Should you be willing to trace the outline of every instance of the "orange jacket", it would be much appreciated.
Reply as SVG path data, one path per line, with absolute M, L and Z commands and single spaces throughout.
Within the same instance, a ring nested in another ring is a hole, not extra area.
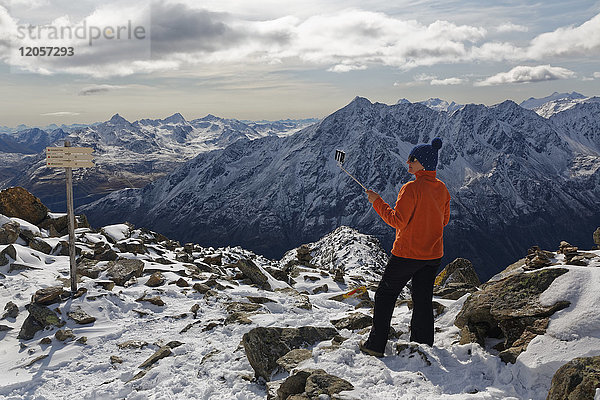
M 416 179 L 405 184 L 400 190 L 394 209 L 393 209 L 379 197 L 373 202 L 373 207 L 380 217 L 389 225 L 396 229 L 396 237 L 393 245 L 392 254 L 399 257 L 423 260 L 431 260 L 443 257 L 443 230 L 449 221 L 450 214 L 449 209 L 450 195 L 444 183 L 436 178 L 436 171 L 429 171 L 421 170 L 416 173 Z

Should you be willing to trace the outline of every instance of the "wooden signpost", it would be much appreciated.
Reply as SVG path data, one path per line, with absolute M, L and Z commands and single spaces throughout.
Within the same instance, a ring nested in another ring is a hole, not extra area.
M 69 141 L 65 141 L 64 147 L 46 147 L 47 162 L 46 165 L 51 168 L 65 168 L 66 178 L 67 204 L 69 235 L 70 276 L 71 280 L 71 294 L 74 295 L 77 291 L 76 270 L 75 231 L 75 220 L 73 200 L 72 171 L 73 168 L 78 168 L 93 167 L 93 148 L 83 147 L 71 147 Z

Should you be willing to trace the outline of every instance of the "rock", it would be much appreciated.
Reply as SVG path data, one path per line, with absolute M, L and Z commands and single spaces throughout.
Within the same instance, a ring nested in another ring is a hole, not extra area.
M 329 288 L 327 284 L 325 284 L 323 285 L 318 287 L 314 289 L 313 290 L 313 294 L 326 293 L 328 292 Z
M 188 287 L 191 285 L 183 278 L 181 278 L 175 282 L 178 287 Z
M 231 314 L 225 319 L 225 320 L 224 324 L 227 325 L 235 323 L 248 325 L 253 323 L 252 322 L 249 318 L 248 318 L 250 314 L 243 312 L 235 312 Z
M 116 345 L 121 349 L 143 349 L 146 345 L 147 347 L 148 343 L 144 341 L 138 340 L 129 340 L 127 341 Z
M 437 276 L 434 283 L 434 295 L 442 298 L 455 300 L 463 296 L 464 294 L 473 292 L 478 290 L 477 288 L 481 283 L 476 273 L 472 264 L 469 260 L 462 258 L 457 258 L 443 269 Z
M 282 269 L 269 267 L 265 267 L 265 269 L 272 277 L 280 281 L 287 283 L 288 285 L 292 285 L 295 283 L 291 278 L 287 272 L 283 270 Z
M 600 249 L 600 227 L 598 227 L 593 234 L 593 240 L 596 245 L 596 247 Z
M 13 328 L 6 325 L 4 325 L 0 324 L 0 332 L 6 331 L 13 330 Z
M 10 300 L 5 306 L 4 308 L 5 312 L 2 317 L 0 319 L 11 318 L 17 318 L 17 317 L 19 313 L 18 306 Z
M 251 260 L 240 259 L 235 265 L 244 275 L 246 277 L 252 281 L 252 283 L 265 290 L 272 290 L 267 277 L 255 263 Z
M 155 271 L 149 278 L 146 282 L 145 285 L 151 287 L 157 287 L 163 285 L 165 282 L 165 278 L 160 271 Z
M 297 259 L 300 264 L 311 265 L 312 258 L 310 247 L 306 244 L 302 244 L 297 250 Z
M 108 267 L 102 263 L 99 267 L 99 260 L 93 260 L 82 258 L 77 264 L 77 275 L 82 276 L 88 277 L 92 279 L 98 279 L 100 273 Z
M 110 363 L 113 364 L 119 364 L 123 363 L 123 359 L 121 357 L 113 355 L 111 355 L 110 358 Z
M 354 389 L 353 385 L 347 381 L 334 375 L 327 374 L 325 371 L 317 370 L 310 375 L 307 379 L 305 389 L 307 396 L 311 399 L 315 399 L 324 394 L 330 397 L 335 394 L 345 391 Z
M 408 358 L 412 358 L 417 355 L 429 366 L 433 365 L 428 358 L 426 353 L 422 351 L 417 344 L 411 343 L 398 343 L 396 346 L 396 351 L 398 355 L 403 355 L 404 353 L 408 353 Z
M 133 277 L 139 277 L 142 275 L 144 267 L 144 262 L 140 260 L 134 259 L 123 259 L 116 261 L 111 261 L 108 263 L 107 274 L 110 278 L 116 285 L 123 286 Z
M 525 270 L 533 270 L 543 268 L 552 265 L 551 257 L 554 255 L 550 252 L 542 250 L 537 246 L 533 246 L 532 248 L 528 249 L 528 254 L 526 258 L 526 263 L 523 268 Z
M 356 330 L 366 328 L 371 326 L 373 321 L 372 317 L 359 312 L 357 312 L 352 314 L 347 317 L 337 320 L 330 321 L 337 329 L 342 330 L 340 329 Z
M 58 237 L 68 233 L 68 215 L 66 214 L 56 218 L 49 217 L 37 225 L 41 228 L 46 229 L 50 231 L 50 237 Z
M 0 266 L 8 264 L 10 262 L 9 258 L 13 260 L 12 261 L 16 260 L 17 256 L 16 248 L 11 244 L 10 244 L 0 251 Z
M 206 294 L 210 289 L 211 288 L 207 285 L 202 283 L 196 283 L 191 287 L 195 290 L 202 294 Z
M 252 303 L 258 304 L 275 303 L 275 301 L 271 299 L 265 297 L 247 296 L 248 300 Z
M 549 318 L 543 318 L 533 322 L 532 326 L 526 327 L 524 331 L 518 339 L 514 342 L 510 348 L 503 350 L 499 353 L 499 357 L 506 363 L 515 363 L 520 353 L 525 352 L 530 341 L 538 335 L 543 335 L 546 331 L 549 322 Z M 502 347 L 505 346 L 501 343 Z
M 457 283 L 466 284 L 477 287 L 477 286 L 482 285 L 472 264 L 468 259 L 461 258 L 457 258 L 446 266 L 437 276 L 434 283 L 435 286 L 443 286 L 449 283 Z
M 501 280 L 489 283 L 480 291 L 471 295 L 465 302 L 455 321 L 455 325 L 461 329 L 461 343 L 475 341 L 483 346 L 486 337 L 504 338 L 503 350 L 507 350 L 516 345 L 526 348 L 526 343 L 516 343 L 529 327 L 534 327 L 537 321 L 548 317 L 557 311 L 567 307 L 571 304 L 566 301 L 561 301 L 551 306 L 542 306 L 539 302 L 539 295 L 546 290 L 555 279 L 569 270 L 561 268 L 554 268 L 526 273 L 515 274 Z
M 222 264 L 222 256 L 221 254 L 217 254 L 219 255 L 209 256 L 205 257 L 202 261 L 207 264 L 221 266 Z
M 176 341 L 172 341 L 161 347 L 151 356 L 147 359 L 141 364 L 140 364 L 139 368 L 146 368 L 150 367 L 154 364 L 161 359 L 171 355 L 172 353 L 172 349 L 177 347 L 183 344 L 183 343 Z
M 67 313 L 67 316 L 73 320 L 78 324 L 88 324 L 92 323 L 96 321 L 96 318 L 86 313 L 81 307 L 77 307 L 75 310 Z
M 306 382 L 311 373 L 310 371 L 299 371 L 289 377 L 281 384 L 277 390 L 277 395 L 279 400 L 289 399 L 289 396 L 305 393 Z
M 13 187 L 0 191 L 0 213 L 8 217 L 16 217 L 22 219 L 35 225 L 37 225 L 47 218 L 49 210 L 39 199 L 21 187 Z
M 283 356 L 276 360 L 277 365 L 286 371 L 289 372 L 295 368 L 303 361 L 312 358 L 312 351 L 307 349 L 294 349 L 287 353 Z M 295 393 L 301 393 L 300 391 Z
M 53 249 L 51 245 L 49 244 L 44 240 L 40 238 L 33 238 L 33 239 L 29 241 L 29 247 L 40 252 L 47 254 L 51 254 Z
M 85 336 L 83 336 L 79 338 L 76 341 L 79 343 L 84 345 L 88 343 L 87 342 L 88 338 Z
M 163 306 L 165 305 L 164 301 L 160 298 L 160 296 L 149 297 L 145 297 L 145 293 L 141 298 L 136 299 L 137 302 L 148 302 L 155 305 L 159 306 Z
M 40 345 L 50 345 L 52 343 L 52 339 L 48 337 L 47 337 L 40 339 Z
M 594 356 L 594 357 L 576 358 L 559 368 L 554 375 L 552 379 L 551 387 L 546 400 L 567 400 L 592 399 L 597 398 L 597 389 L 600 388 L 600 356 Z
M 305 346 L 309 346 L 321 341 L 329 340 L 337 334 L 337 330 L 333 328 L 323 327 L 307 327 L 295 328 L 259 327 L 251 330 L 247 333 L 243 335 L 242 342 L 248 359 L 250 364 L 255 371 L 255 375 L 269 381 L 273 372 L 278 368 L 277 360 L 292 350 Z
M 9 221 L 0 227 L 0 245 L 14 244 L 18 238 L 20 233 L 20 226 L 17 222 L 13 221 Z
M 48 305 L 58 303 L 62 300 L 61 296 L 66 293 L 61 285 L 40 289 L 33 295 L 32 302 L 43 305 Z
M 55 334 L 55 338 L 60 341 L 63 342 L 67 340 L 70 340 L 75 338 L 75 336 L 72 331 L 73 330 L 67 329 L 59 329 Z
M 114 245 L 119 249 L 120 252 L 125 253 L 132 253 L 136 255 L 139 254 L 143 254 L 147 252 L 146 248 L 142 241 L 137 239 L 126 239 L 128 240 L 118 242 Z
M 115 282 L 111 281 L 97 281 L 95 284 L 95 285 L 104 289 L 111 292 L 115 285 Z

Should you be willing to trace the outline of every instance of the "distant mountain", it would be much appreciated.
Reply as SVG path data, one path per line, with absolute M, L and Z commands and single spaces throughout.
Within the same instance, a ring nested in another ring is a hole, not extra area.
M 549 102 L 561 100 L 572 100 L 583 99 L 587 97 L 577 92 L 567 93 L 561 93 L 555 92 L 551 95 L 543 98 L 534 98 L 532 97 L 520 103 L 519 105 L 524 108 L 528 109 L 533 110 Z
M 94 147 L 95 168 L 74 170 L 75 195 L 76 205 L 82 205 L 113 191 L 127 187 L 141 187 L 173 171 L 183 163 L 203 152 L 224 148 L 238 140 L 252 140 L 271 135 L 286 134 L 287 130 L 296 131 L 309 123 L 278 121 L 260 121 L 258 130 L 249 124 L 233 119 L 224 119 L 211 115 L 187 122 L 179 112 L 163 119 L 142 119 L 132 123 L 117 113 L 107 121 L 84 126 L 67 131 L 59 129 L 50 132 L 35 128 L 8 134 L 0 134 L 0 179 L 0 189 L 9 186 L 22 186 L 33 192 L 52 208 L 59 210 L 64 207 L 64 172 L 60 169 L 50 169 L 45 166 L 45 147 L 63 145 L 64 140 L 69 140 L 72 146 Z M 32 156 L 23 158 L 24 153 Z
M 447 185 L 452 196 L 450 225 L 446 228 L 446 262 L 460 256 L 471 259 L 484 280 L 517 258 L 524 256 L 528 247 L 535 245 L 554 249 L 562 239 L 590 248 L 591 233 L 597 226 L 600 216 L 597 200 L 600 196 L 600 157 L 597 130 L 600 114 L 592 104 L 566 111 L 549 120 L 510 101 L 491 107 L 469 104 L 452 113 L 438 112 L 422 104 L 403 103 L 390 106 L 358 97 L 348 105 L 315 124 L 287 137 L 269 136 L 252 141 L 241 139 L 221 150 L 202 153 L 169 175 L 142 188 L 118 191 L 81 209 L 96 226 L 126 219 L 137 225 L 149 227 L 176 239 L 215 246 L 238 245 L 277 259 L 287 250 L 314 240 L 344 224 L 376 236 L 390 249 L 395 232 L 382 222 L 371 208 L 362 189 L 338 169 L 333 158 L 336 149 L 345 149 L 347 169 L 368 186 L 379 192 L 393 206 L 400 186 L 411 178 L 405 167 L 406 157 L 413 146 L 439 136 L 444 140 L 437 174 Z
M 458 104 L 453 101 L 450 103 L 444 100 L 437 98 L 430 98 L 430 99 L 423 101 L 417 103 L 422 104 L 435 111 L 452 113 L 465 106 L 464 105 Z M 396 105 L 403 104 L 413 104 L 408 100 L 404 98 L 397 101 Z

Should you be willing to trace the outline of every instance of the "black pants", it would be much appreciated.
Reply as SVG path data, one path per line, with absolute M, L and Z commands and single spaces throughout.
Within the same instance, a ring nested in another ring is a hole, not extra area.
M 433 292 L 433 284 L 442 259 L 428 260 L 419 260 L 397 257 L 392 255 L 387 264 L 375 295 L 375 303 L 372 328 L 366 345 L 369 349 L 383 353 L 386 345 L 390 329 L 391 320 L 398 296 L 408 281 L 412 278 L 412 287 L 411 292 L 413 303 L 413 311 L 410 330 L 410 340 L 432 346 L 434 335 L 434 322 L 432 302 Z

